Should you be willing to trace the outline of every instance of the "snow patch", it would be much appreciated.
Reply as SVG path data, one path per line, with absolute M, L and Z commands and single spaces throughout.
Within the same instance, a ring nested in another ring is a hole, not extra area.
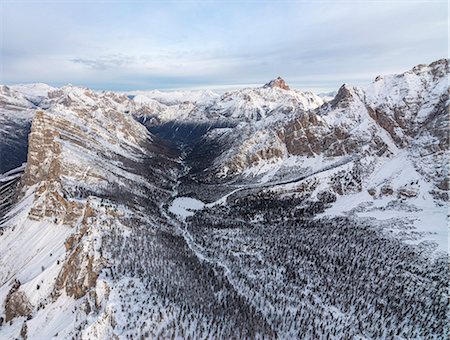
M 169 206 L 169 211 L 182 219 L 186 219 L 186 218 L 195 214 L 195 211 L 203 209 L 205 205 L 201 200 L 195 199 L 191 197 L 176 197 L 173 201 L 170 207 Z

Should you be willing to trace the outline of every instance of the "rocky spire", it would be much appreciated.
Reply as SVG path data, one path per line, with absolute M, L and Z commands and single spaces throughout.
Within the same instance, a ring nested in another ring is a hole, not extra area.
M 274 87 L 280 88 L 286 90 L 290 90 L 290 88 L 289 87 L 281 77 L 277 77 L 277 78 L 272 80 L 264 85 L 263 88 L 276 88 Z

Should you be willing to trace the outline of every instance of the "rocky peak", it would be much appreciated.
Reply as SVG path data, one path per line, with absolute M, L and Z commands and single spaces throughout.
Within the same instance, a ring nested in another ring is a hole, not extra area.
M 343 84 L 339 89 L 334 99 L 330 101 L 330 104 L 333 109 L 339 106 L 346 107 L 350 104 L 349 103 L 353 97 L 353 89 L 346 84 Z
M 290 88 L 286 83 L 281 77 L 277 77 L 277 78 L 272 80 L 264 85 L 263 88 L 279 88 L 285 90 L 290 90 Z
M 441 59 L 433 62 L 427 65 L 428 64 L 420 64 L 412 68 L 411 72 L 417 74 L 415 75 L 420 76 L 427 73 L 431 73 L 435 79 L 445 77 L 448 75 L 449 71 L 449 59 Z

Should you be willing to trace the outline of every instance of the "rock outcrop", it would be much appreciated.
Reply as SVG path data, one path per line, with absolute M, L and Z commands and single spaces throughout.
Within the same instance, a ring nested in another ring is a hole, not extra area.
M 263 87 L 266 88 L 279 88 L 285 90 L 290 90 L 290 88 L 281 77 L 277 77 L 277 78 L 272 80 L 264 85 Z
M 24 292 L 20 291 L 20 281 L 15 280 L 10 290 L 7 295 L 4 303 L 5 309 L 5 322 L 8 322 L 16 317 L 23 316 L 29 316 L 32 311 L 32 306 Z

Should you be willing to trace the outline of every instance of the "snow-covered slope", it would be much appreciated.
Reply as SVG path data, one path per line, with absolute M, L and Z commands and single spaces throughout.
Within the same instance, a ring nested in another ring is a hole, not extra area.
M 153 144 L 147 130 L 131 116 L 117 110 L 121 105 L 121 97 L 110 93 L 95 93 L 89 90 L 71 87 L 61 88 L 59 95 L 50 99 L 52 108 L 37 111 L 34 117 L 30 135 L 27 164 L 17 193 L 19 200 L 4 218 L 0 248 L 2 270 L 0 274 L 0 297 L 5 308 L 2 312 L 2 321 L 9 323 L 1 328 L 2 337 L 18 337 L 21 331 L 31 338 L 66 337 L 77 334 L 87 315 L 85 308 L 92 308 L 99 300 L 86 293 L 109 288 L 98 276 L 111 259 L 103 253 L 112 250 L 102 246 L 102 238 L 114 228 L 123 228 L 123 233 L 141 218 L 139 211 L 143 209 L 149 212 L 148 218 L 139 223 L 157 224 L 160 200 L 170 196 L 176 164 L 163 152 L 161 147 Z
M 448 59 L 419 66 L 402 74 L 379 77 L 366 87 L 342 86 L 331 101 L 290 88 L 280 77 L 259 88 L 237 90 L 218 95 L 208 91 L 171 93 L 140 91 L 130 94 L 97 91 L 68 85 L 57 90 L 42 84 L 0 87 L 0 130 L 3 173 L 0 177 L 0 339 L 80 338 L 84 339 L 171 338 L 440 338 L 446 335 L 448 275 L 448 130 L 449 116 Z
M 319 197 L 326 191 L 338 200 L 329 214 L 347 214 L 358 208 L 360 212 L 368 211 L 364 216 L 382 216 L 377 212 L 384 211 L 394 215 L 409 214 L 411 223 L 423 234 L 417 239 L 430 239 L 438 243 L 438 251 L 447 251 L 448 244 L 447 235 L 448 170 L 449 153 L 448 148 L 449 107 L 448 60 L 441 60 L 428 65 L 420 65 L 402 74 L 379 77 L 371 84 L 361 89 L 343 85 L 333 100 L 314 110 L 299 110 L 293 118 L 266 125 L 259 129 L 258 124 L 240 125 L 233 129 L 219 129 L 210 131 L 204 138 L 205 143 L 216 143 L 227 146 L 217 157 L 208 170 L 212 177 L 217 176 L 249 185 L 274 186 L 278 183 L 292 182 L 292 189 L 302 186 L 306 177 L 317 186 L 311 193 L 313 198 Z M 354 203 L 349 204 L 348 197 L 353 197 Z
M 22 84 L 14 85 L 10 86 L 11 89 L 20 93 L 28 100 L 37 105 L 44 99 L 48 97 L 49 93 L 54 91 L 58 89 L 43 83 L 35 83 L 33 84 Z
M 208 113 L 212 116 L 240 119 L 255 121 L 263 120 L 270 116 L 276 115 L 283 118 L 288 117 L 300 110 L 307 111 L 318 107 L 323 104 L 322 99 L 310 92 L 302 92 L 298 90 L 285 90 L 278 87 L 262 87 L 264 88 L 244 89 L 225 93 L 212 105 L 207 108 Z
M 197 103 L 201 103 L 206 105 L 214 101 L 220 95 L 210 90 L 202 90 L 180 91 L 167 91 L 165 92 L 157 90 L 150 91 L 131 91 L 126 94 L 136 97 L 144 97 L 155 100 L 160 103 L 169 106 L 183 103 L 188 102 Z
M 286 89 L 280 88 L 280 86 L 264 86 L 260 88 L 248 88 L 227 92 L 220 96 L 209 91 L 175 92 L 164 93 L 159 91 L 143 92 L 134 92 L 133 101 L 139 116 L 156 118 L 158 122 L 176 121 L 234 120 L 259 121 L 271 116 L 283 119 L 299 110 L 310 110 L 323 104 L 323 99 L 310 92 L 302 92 L 298 90 L 290 90 L 281 78 Z M 276 80 L 273 80 L 274 85 Z

